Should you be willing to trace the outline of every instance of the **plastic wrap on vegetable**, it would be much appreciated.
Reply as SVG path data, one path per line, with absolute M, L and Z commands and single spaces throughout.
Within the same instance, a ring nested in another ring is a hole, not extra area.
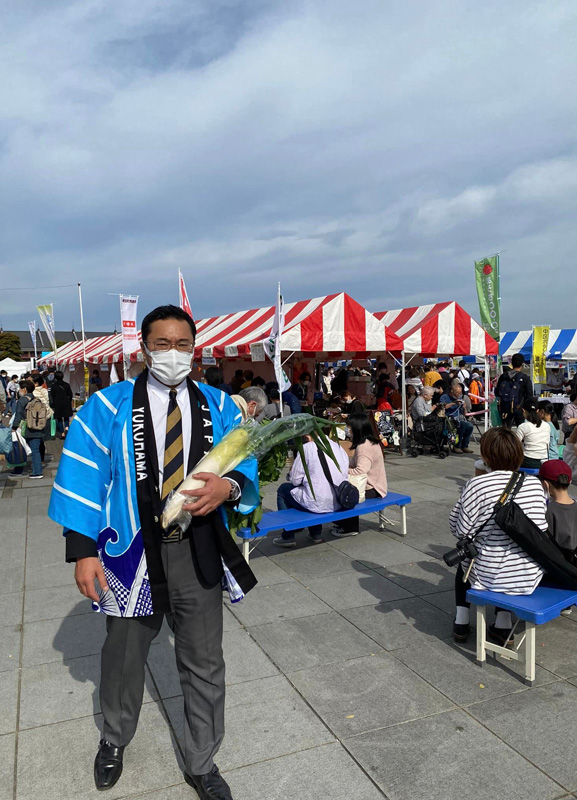
M 288 417 L 280 418 L 267 425 L 260 426 L 251 419 L 231 431 L 200 460 L 189 475 L 177 489 L 169 495 L 162 515 L 161 524 L 166 531 L 177 524 L 183 532 L 188 528 L 191 518 L 190 512 L 183 510 L 183 504 L 194 502 L 194 496 L 181 494 L 185 491 L 192 491 L 205 485 L 204 481 L 194 478 L 194 474 L 205 472 L 212 473 L 222 477 L 234 469 L 244 460 L 251 457 L 259 459 L 273 447 L 282 442 L 293 439 L 301 455 L 309 483 L 311 483 L 302 450 L 301 436 L 310 435 L 321 450 L 336 463 L 330 444 L 322 428 L 332 424 L 307 414 L 296 414 Z

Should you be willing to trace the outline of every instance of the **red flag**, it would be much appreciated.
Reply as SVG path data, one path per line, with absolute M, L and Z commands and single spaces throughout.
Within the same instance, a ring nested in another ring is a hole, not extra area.
M 181 272 L 179 269 L 179 298 L 180 308 L 186 312 L 194 320 L 188 297 L 183 277 Z

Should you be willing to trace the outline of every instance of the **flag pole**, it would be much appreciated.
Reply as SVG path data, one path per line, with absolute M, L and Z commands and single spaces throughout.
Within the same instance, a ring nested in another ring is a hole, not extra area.
M 279 383 L 279 392 L 280 414 L 281 418 L 284 416 L 283 401 L 282 380 Z M 281 285 L 278 281 L 277 294 L 277 309 L 281 310 L 280 309 L 281 295 Z M 281 354 L 281 344 L 282 330 L 279 329 L 278 334 L 278 340 L 277 347 L 278 345 L 279 354 Z M 277 378 L 278 381 L 278 375 Z
M 84 323 L 83 308 L 81 284 L 82 283 L 78 282 L 78 289 L 80 313 L 81 328 L 83 347 L 84 378 L 84 399 L 88 398 L 89 384 L 89 376 L 86 358 L 86 341 Z

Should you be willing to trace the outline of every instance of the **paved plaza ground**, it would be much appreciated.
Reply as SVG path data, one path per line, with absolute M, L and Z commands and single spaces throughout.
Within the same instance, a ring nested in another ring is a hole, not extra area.
M 409 459 L 392 454 L 386 458 L 390 489 L 411 494 L 407 538 L 401 539 L 398 525 L 379 533 L 376 516 L 365 519 L 360 536 L 336 541 L 324 529 L 325 544 L 314 546 L 302 534 L 296 551 L 279 551 L 268 537 L 251 559 L 260 584 L 242 603 L 224 609 L 228 691 L 226 737 L 218 761 L 238 800 L 551 800 L 577 793 L 577 760 L 574 746 L 577 715 L 577 613 L 537 629 L 537 685 L 528 690 L 511 661 L 491 662 L 482 670 L 474 662 L 474 636 L 466 647 L 455 646 L 451 638 L 454 572 L 445 567 L 440 555 L 453 545 L 446 520 L 461 487 L 473 471 L 473 457 Z M 0 800 L 86 800 L 103 796 L 93 788 L 92 765 L 99 738 L 99 657 L 105 622 L 76 591 L 72 567 L 64 563 L 61 530 L 45 517 L 55 469 L 47 469 L 45 481 L 13 480 L 0 474 Z M 125 753 L 125 772 L 107 799 L 180 800 L 196 797 L 181 776 L 182 699 L 173 657 L 171 636 L 165 627 L 151 650 L 147 688 L 137 736 Z M 49 443 L 55 458 L 49 467 L 57 467 L 59 443 Z M 267 488 L 266 505 L 274 508 L 274 487 Z

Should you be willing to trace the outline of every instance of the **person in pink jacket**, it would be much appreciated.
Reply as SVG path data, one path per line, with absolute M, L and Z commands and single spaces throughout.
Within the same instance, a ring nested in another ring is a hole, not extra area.
M 349 476 L 367 474 L 366 499 L 380 497 L 385 497 L 388 491 L 383 452 L 369 420 L 367 414 L 352 414 L 347 420 L 352 440 L 352 446 L 349 470 Z M 334 524 L 331 532 L 334 537 L 345 537 L 357 535 L 359 531 L 359 517 L 353 517 Z

